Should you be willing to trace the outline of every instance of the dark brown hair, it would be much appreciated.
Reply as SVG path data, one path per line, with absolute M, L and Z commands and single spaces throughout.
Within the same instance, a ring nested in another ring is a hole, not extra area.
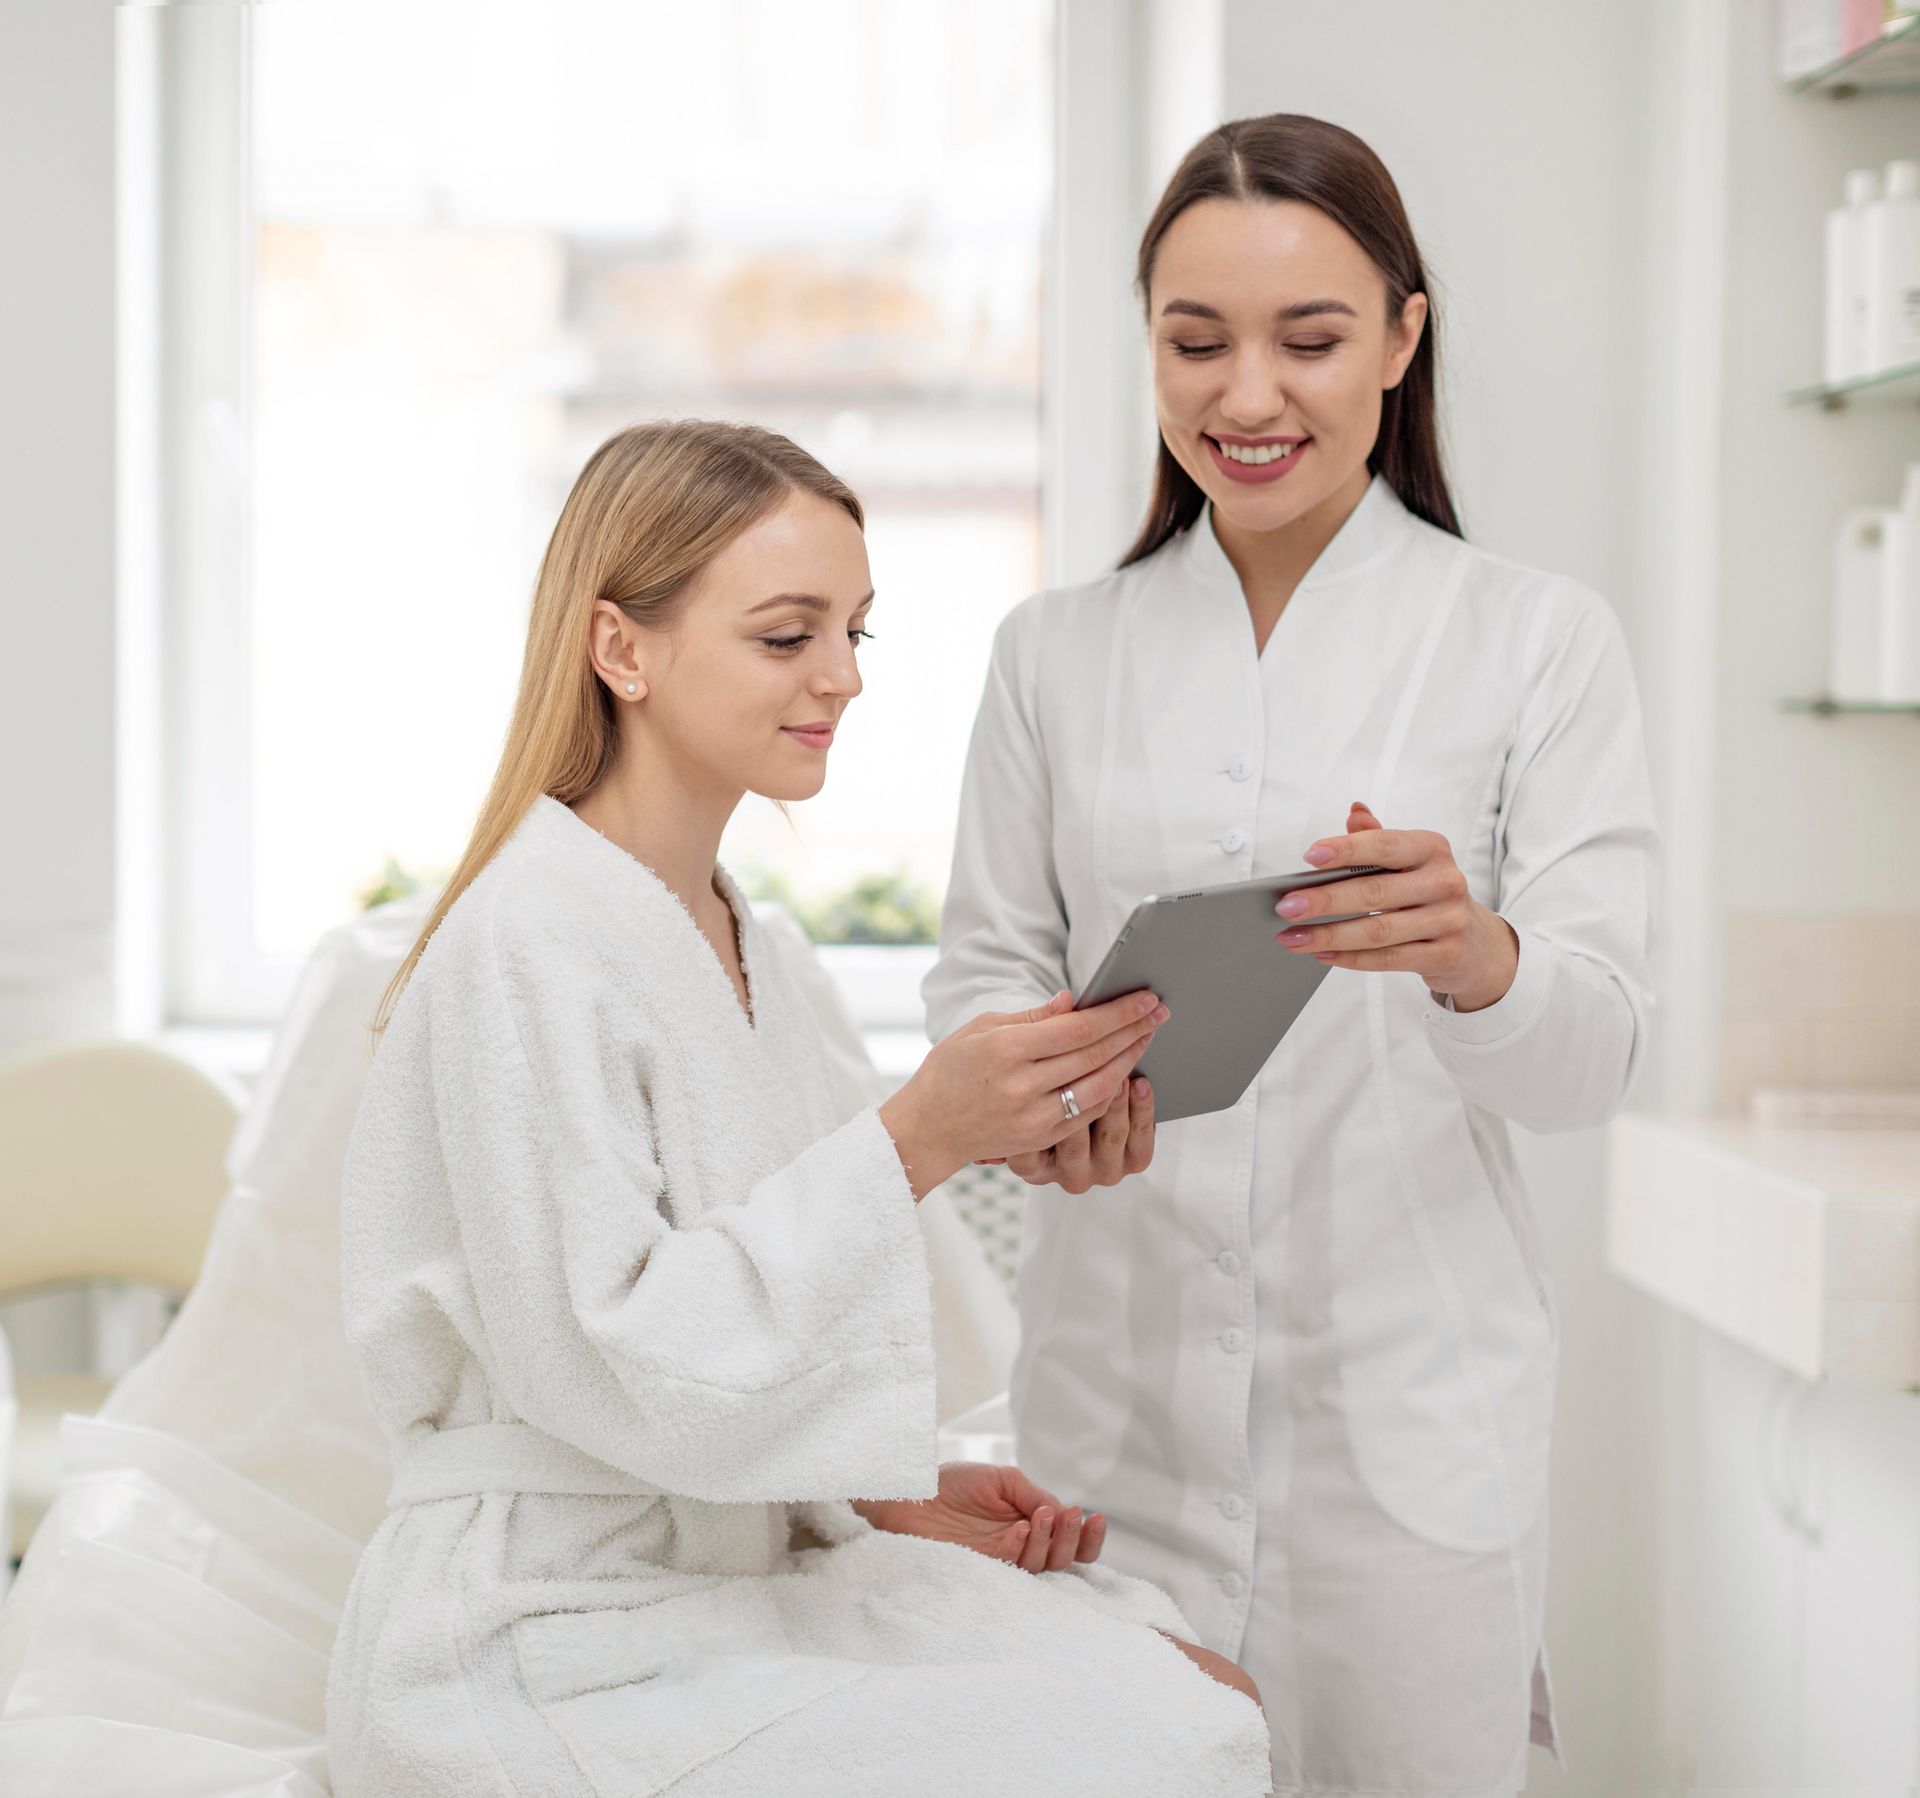
M 1427 292 L 1430 306 L 1420 342 L 1399 385 L 1384 393 L 1379 433 L 1368 459 L 1369 470 L 1384 477 L 1411 513 L 1456 536 L 1462 533 L 1446 477 L 1436 422 L 1438 315 L 1419 251 L 1396 186 L 1381 160 L 1362 139 L 1341 127 L 1305 115 L 1277 114 L 1226 122 L 1197 142 L 1180 163 L 1145 227 L 1139 249 L 1135 283 L 1144 308 L 1160 243 L 1176 218 L 1198 201 L 1214 198 L 1305 202 L 1350 233 L 1386 280 L 1388 317 L 1396 320 L 1412 292 Z M 1141 531 L 1119 566 L 1137 562 L 1195 523 L 1205 506 L 1205 495 L 1160 439 L 1153 490 Z

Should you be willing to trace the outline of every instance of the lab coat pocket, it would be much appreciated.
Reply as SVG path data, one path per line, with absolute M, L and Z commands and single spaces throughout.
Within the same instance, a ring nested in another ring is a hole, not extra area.
M 864 1665 L 794 1653 L 772 1598 L 754 1581 L 730 1581 L 628 1608 L 548 1613 L 524 1618 L 512 1626 L 514 1646 L 528 1695 L 592 1784 L 606 1798 L 649 1798 L 807 1703 L 864 1676 Z

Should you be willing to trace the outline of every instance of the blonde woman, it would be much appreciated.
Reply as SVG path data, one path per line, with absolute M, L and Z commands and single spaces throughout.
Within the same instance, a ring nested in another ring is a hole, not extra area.
M 862 687 L 855 654 L 873 599 L 856 496 L 786 439 L 748 427 L 685 422 L 632 429 L 601 446 L 568 498 L 538 577 L 518 702 L 501 764 L 467 852 L 382 1007 L 380 1042 L 348 1156 L 342 1199 L 345 1321 L 396 1454 L 392 1510 L 362 1559 L 342 1620 L 327 1707 L 338 1798 L 667 1792 L 681 1798 L 811 1793 L 1238 1794 L 1265 1790 L 1268 1742 L 1250 1681 L 1203 1648 L 1162 1593 L 1097 1565 L 1104 1526 L 1005 1468 L 936 1465 L 928 1280 L 915 1202 L 970 1159 L 1035 1152 L 1129 1093 L 1129 1075 L 1165 1008 L 1142 996 L 1076 1015 L 1061 1000 L 960 1031 L 886 1104 L 839 1123 L 806 1009 L 715 856 L 725 822 L 745 792 L 798 800 L 820 789 L 837 720 Z

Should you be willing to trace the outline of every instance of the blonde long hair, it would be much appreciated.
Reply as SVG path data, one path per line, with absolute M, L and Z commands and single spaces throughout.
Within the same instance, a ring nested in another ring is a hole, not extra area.
M 852 490 L 787 437 L 752 425 L 693 420 L 640 424 L 612 435 L 588 460 L 563 506 L 537 575 L 517 696 L 503 752 L 464 854 L 380 1001 L 371 1028 L 377 1043 L 429 939 L 461 894 L 495 855 L 542 794 L 568 804 L 593 791 L 612 765 L 619 741 L 615 701 L 593 668 L 588 648 L 595 602 L 609 600 L 638 626 L 670 629 L 692 583 L 718 553 L 797 490 L 840 504 L 863 529 L 864 511 Z

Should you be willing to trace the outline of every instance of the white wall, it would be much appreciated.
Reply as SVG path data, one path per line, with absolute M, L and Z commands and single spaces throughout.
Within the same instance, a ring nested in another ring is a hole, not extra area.
M 0 781 L 0 1057 L 48 1036 L 111 1028 L 114 905 L 115 585 L 114 9 L 65 0 L 9 0 L 0 23 L 0 464 Z

